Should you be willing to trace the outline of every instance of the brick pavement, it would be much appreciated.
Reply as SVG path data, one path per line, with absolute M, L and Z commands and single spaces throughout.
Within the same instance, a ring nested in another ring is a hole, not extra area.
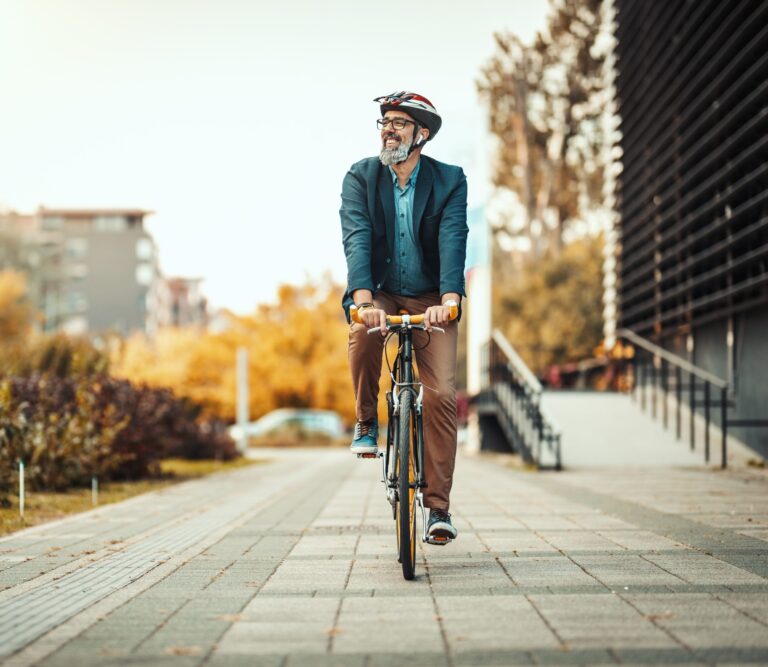
M 393 523 L 374 462 L 353 460 L 345 450 L 295 451 L 274 454 L 273 463 L 195 481 L 11 536 L 0 543 L 0 663 L 4 665 L 217 665 L 434 665 L 460 667 L 464 665 L 659 664 L 727 665 L 768 664 L 768 480 L 761 474 L 687 469 L 596 469 L 542 475 L 509 468 L 498 458 L 461 458 L 451 508 L 461 537 L 449 546 L 420 548 L 416 581 L 403 581 L 394 553 Z

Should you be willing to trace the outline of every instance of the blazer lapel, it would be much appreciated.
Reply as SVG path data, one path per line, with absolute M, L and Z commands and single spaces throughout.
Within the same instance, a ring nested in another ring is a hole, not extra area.
M 394 193 L 391 174 L 388 168 L 382 165 L 379 170 L 378 189 L 380 199 L 384 213 L 384 219 L 388 248 L 391 253 L 393 248 L 394 236 L 395 212 L 394 207 Z
M 414 226 L 414 238 L 418 240 L 421 222 L 428 199 L 431 192 L 434 178 L 431 166 L 428 161 L 422 158 L 420 162 L 419 171 L 416 182 L 416 188 L 414 198 L 413 222 Z

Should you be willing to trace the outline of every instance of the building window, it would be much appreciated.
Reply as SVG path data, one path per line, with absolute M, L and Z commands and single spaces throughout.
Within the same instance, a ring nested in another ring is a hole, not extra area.
M 86 333 L 88 328 L 88 323 L 86 318 L 82 316 L 77 316 L 73 317 L 70 317 L 65 320 L 62 326 L 65 333 L 72 335 L 80 335 Z
M 136 255 L 137 259 L 147 261 L 152 259 L 154 255 L 154 245 L 151 239 L 145 237 L 137 240 L 136 247 Z
M 88 274 L 88 266 L 83 263 L 74 263 L 76 264 L 71 264 L 67 267 L 67 271 L 68 275 L 71 279 L 77 280 L 81 280 L 85 278 Z
M 154 273 L 152 265 L 147 263 L 143 263 L 136 266 L 135 274 L 137 283 L 143 286 L 148 286 L 153 282 Z
M 67 295 L 67 312 L 71 314 L 85 311 L 88 307 L 88 301 L 86 295 L 81 292 L 69 292 Z
M 42 228 L 46 230 L 55 230 L 62 229 L 64 225 L 64 218 L 59 216 L 43 216 L 41 224 Z
M 87 217 L 68 217 L 65 221 L 65 228 L 69 231 L 87 232 L 91 226 L 91 219 Z
M 96 216 L 93 220 L 93 228 L 98 231 L 117 232 L 126 230 L 128 226 L 128 222 L 126 216 L 116 216 Z
M 88 238 L 78 238 L 76 237 L 67 239 L 65 243 L 65 255 L 66 259 L 75 261 L 79 260 L 83 260 L 87 257 L 88 251 Z

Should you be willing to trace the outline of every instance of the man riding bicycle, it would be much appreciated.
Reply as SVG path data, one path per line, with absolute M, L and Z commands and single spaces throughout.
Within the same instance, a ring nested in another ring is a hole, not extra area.
M 414 331 L 414 344 L 420 379 L 424 387 L 425 505 L 430 508 L 428 535 L 453 539 L 458 535 L 448 512 L 457 444 L 455 384 L 458 324 L 450 319 L 450 306 L 459 306 L 464 292 L 464 269 L 468 228 L 466 223 L 467 185 L 463 169 L 421 155 L 424 146 L 436 136 L 443 122 L 429 99 L 408 91 L 377 98 L 382 116 L 377 122 L 382 142 L 379 156 L 363 159 L 352 166 L 343 180 L 340 215 L 349 282 L 342 301 L 349 321 L 349 307 L 356 304 L 362 324 L 352 323 L 349 334 L 349 357 L 356 402 L 356 427 L 351 449 L 356 455 L 378 453 L 377 407 L 384 335 L 367 335 L 368 328 L 378 326 L 386 334 L 386 315 L 395 315 L 401 308 L 411 313 L 425 313 L 425 331 Z M 432 325 L 445 329 L 445 335 L 429 335 Z

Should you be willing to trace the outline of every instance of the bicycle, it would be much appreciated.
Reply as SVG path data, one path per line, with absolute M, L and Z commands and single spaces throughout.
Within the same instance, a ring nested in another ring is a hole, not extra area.
M 372 454 L 358 454 L 358 458 L 382 459 L 382 481 L 385 485 L 387 498 L 392 507 L 396 528 L 398 559 L 402 566 L 403 575 L 406 580 L 411 580 L 415 577 L 416 533 L 416 504 L 421 508 L 423 533 L 421 541 L 438 545 L 447 544 L 451 539 L 431 537 L 427 534 L 427 512 L 423 500 L 422 489 L 427 487 L 427 481 L 424 477 L 423 406 L 424 387 L 414 375 L 412 354 L 414 350 L 412 336 L 413 329 L 425 330 L 423 314 L 413 315 L 401 311 L 399 315 L 386 317 L 388 333 L 384 345 L 386 362 L 392 382 L 390 391 L 386 394 L 388 418 L 386 447 L 383 452 Z M 391 366 L 386 351 L 387 343 L 393 335 L 398 335 L 398 352 Z M 356 308 L 352 306 L 349 313 L 353 322 L 362 323 Z M 458 307 L 451 307 L 449 319 L 454 320 L 458 314 Z M 368 329 L 368 334 L 381 331 L 379 326 Z M 445 333 L 441 327 L 431 326 L 432 331 Z

